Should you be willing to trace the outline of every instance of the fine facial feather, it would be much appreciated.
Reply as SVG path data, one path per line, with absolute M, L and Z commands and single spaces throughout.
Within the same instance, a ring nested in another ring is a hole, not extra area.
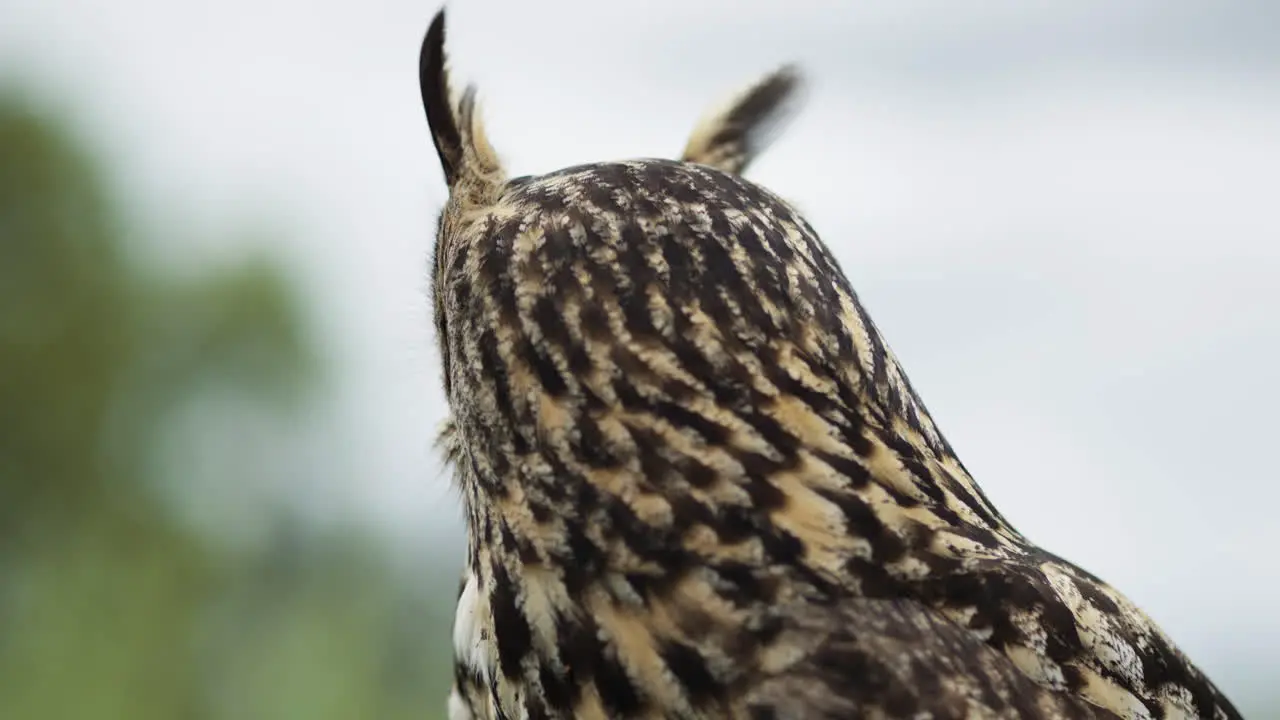
M 1106 583 L 1029 542 L 1003 519 L 948 446 L 826 246 L 792 206 L 738 174 L 763 147 L 759 131 L 797 85 L 793 70 L 771 76 L 696 130 L 683 159 L 597 163 L 508 182 L 484 135 L 470 90 L 456 106 L 449 96 L 440 14 L 427 34 L 422 61 L 424 104 L 450 192 L 436 241 L 432 289 L 451 417 L 447 441 L 468 521 L 467 581 L 460 596 L 451 717 L 751 717 L 1240 717 L 1230 703 L 1145 615 Z

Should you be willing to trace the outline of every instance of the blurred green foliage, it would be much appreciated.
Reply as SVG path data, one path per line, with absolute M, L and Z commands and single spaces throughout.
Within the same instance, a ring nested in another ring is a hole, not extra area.
M 304 406 L 317 385 L 316 354 L 291 289 L 270 263 L 252 262 L 193 278 L 167 277 L 132 260 L 127 228 L 103 173 L 63 125 L 13 93 L 0 93 L 0 719 L 17 720 L 104 718 L 154 719 L 425 718 L 442 716 L 447 685 L 448 615 L 455 583 L 415 584 L 394 569 L 375 543 L 351 533 L 323 532 L 276 514 L 271 541 L 233 552 L 185 525 L 164 497 L 182 490 L 183 475 L 156 461 L 168 419 L 204 395 L 234 396 L 239 413 L 278 413 Z M 237 493 L 244 479 L 228 476 L 224 492 Z

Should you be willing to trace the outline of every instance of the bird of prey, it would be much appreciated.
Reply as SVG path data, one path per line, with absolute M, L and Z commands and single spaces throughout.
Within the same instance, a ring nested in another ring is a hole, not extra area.
M 698 125 L 681 158 L 602 162 L 510 179 L 486 136 L 472 86 L 455 98 L 446 69 L 443 10 L 427 31 L 419 62 L 425 112 L 450 195 L 438 221 L 432 272 L 433 310 L 450 417 L 441 436 L 466 510 L 468 546 L 454 629 L 455 677 L 447 708 L 451 719 L 636 718 L 832 719 L 839 718 L 1239 718 L 1230 702 L 1145 614 L 1111 585 L 1032 543 L 1002 517 L 946 442 L 823 240 L 792 205 L 741 175 L 787 116 L 801 79 L 791 67 L 769 75 Z

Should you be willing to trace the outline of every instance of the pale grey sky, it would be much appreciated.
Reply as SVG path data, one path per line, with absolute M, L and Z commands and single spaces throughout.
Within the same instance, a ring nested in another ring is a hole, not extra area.
M 657 1 L 631 2 L 459 0 L 450 7 L 455 71 L 479 83 L 494 142 L 515 174 L 543 172 L 576 162 L 675 153 L 706 106 L 783 61 L 799 60 L 812 78 L 810 102 L 798 121 L 750 174 L 804 208 L 839 258 L 951 442 L 997 504 L 1029 536 L 1113 582 L 1151 612 L 1228 690 L 1266 676 L 1280 641 L 1280 531 L 1275 461 L 1280 353 L 1280 7 L 1273 2 L 1013 2 Z M 435 3 L 268 0 L 173 3 L 156 0 L 6 0 L 0 11 L 0 66 L 36 79 L 51 99 L 84 114 L 84 129 L 120 166 L 134 200 L 171 230 L 150 255 L 196 266 L 231 259 L 259 240 L 223 245 L 224 232 L 265 222 L 272 244 L 302 271 L 330 340 L 339 382 L 328 412 L 290 431 L 279 485 L 323 513 L 356 512 L 404 540 L 458 536 L 456 503 L 428 447 L 442 410 L 425 296 L 431 222 L 444 193 L 419 106 L 415 54 Z M 219 448 L 255 441 L 259 428 L 243 428 Z

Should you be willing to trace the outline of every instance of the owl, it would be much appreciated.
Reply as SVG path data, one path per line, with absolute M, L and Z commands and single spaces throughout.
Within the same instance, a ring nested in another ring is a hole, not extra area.
M 1106 582 L 1029 541 L 999 513 L 947 443 L 824 241 L 793 205 L 742 174 L 789 117 L 802 82 L 794 67 L 771 73 L 699 123 L 680 158 L 594 162 L 530 177 L 508 177 L 484 130 L 473 87 L 454 97 L 446 68 L 444 11 L 429 26 L 420 57 L 420 91 L 449 196 L 436 228 L 431 295 L 449 415 L 442 439 L 465 510 L 468 543 L 453 635 L 454 687 L 447 705 L 450 719 L 637 718 L 827 719 L 846 718 L 1239 718 L 1231 703 L 1142 611 Z

